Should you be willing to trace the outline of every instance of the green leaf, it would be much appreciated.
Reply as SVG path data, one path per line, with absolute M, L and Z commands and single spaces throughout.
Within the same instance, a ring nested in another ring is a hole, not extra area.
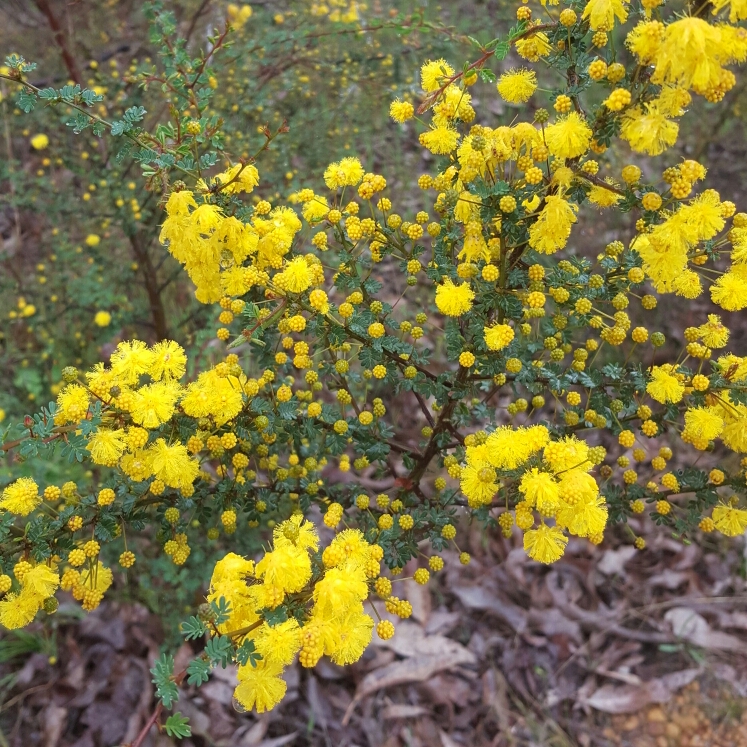
M 190 662 L 186 669 L 188 676 L 187 682 L 191 685 L 198 686 L 208 681 L 211 668 L 209 663 L 200 658 L 197 658 Z
M 224 669 L 230 660 L 233 646 L 230 639 L 224 635 L 213 638 L 209 640 L 205 647 L 205 652 L 214 666 L 220 664 Z
M 237 650 L 235 656 L 236 660 L 240 665 L 244 666 L 249 663 L 256 668 L 258 661 L 262 659 L 262 655 L 255 651 L 254 641 L 251 639 L 246 639 Z
M 156 687 L 156 695 L 166 709 L 170 709 L 174 702 L 178 701 L 178 689 L 173 679 L 173 674 L 174 660 L 172 656 L 164 653 L 156 662 L 154 666 L 150 671 L 153 676 L 152 681 Z
M 231 612 L 231 604 L 223 597 L 221 597 L 217 600 L 215 600 L 210 603 L 211 609 L 213 613 L 213 623 L 217 626 L 224 624 L 229 619 Z
M 193 640 L 203 637 L 208 631 L 208 629 L 204 623 L 196 617 L 192 616 L 186 621 L 182 622 L 181 629 L 182 634 L 186 640 Z
M 34 109 L 37 100 L 36 96 L 23 89 L 19 93 L 16 102 L 19 108 L 28 113 Z
M 510 50 L 510 43 L 506 41 L 503 41 L 496 44 L 494 56 L 496 60 L 503 60 L 508 54 Z
M 164 724 L 164 728 L 167 734 L 167 736 L 175 738 L 183 738 L 191 736 L 191 728 L 187 717 L 182 716 L 180 712 L 176 712 L 169 717 Z

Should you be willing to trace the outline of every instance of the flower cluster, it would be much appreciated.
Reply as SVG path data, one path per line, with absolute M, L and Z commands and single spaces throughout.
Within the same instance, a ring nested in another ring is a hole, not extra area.
M 433 115 L 423 123 L 409 94 L 391 103 L 390 116 L 406 132 L 415 131 L 435 168 L 416 179 L 425 210 L 400 209 L 385 174 L 369 171 L 355 154 L 337 160 L 282 202 L 262 192 L 259 173 L 248 160 L 226 163 L 218 174 L 170 183 L 166 170 L 161 242 L 187 270 L 202 304 L 215 304 L 216 327 L 189 356 L 176 341 L 124 342 L 84 377 L 69 369 L 57 403 L 28 421 L 22 447 L 42 450 L 64 441 L 73 455 L 110 470 L 101 488 L 44 487 L 23 477 L 5 489 L 0 507 L 30 524 L 21 562 L 51 569 L 68 564 L 60 583 L 91 609 L 112 578 L 99 561 L 99 543 L 125 542 L 124 528 L 155 524 L 164 552 L 179 566 L 202 536 L 240 548 L 244 526 L 272 535 L 272 549 L 253 561 L 231 552 L 215 568 L 207 600 L 231 608 L 211 633 L 251 647 L 259 658 L 242 658 L 236 698 L 242 708 L 271 709 L 284 695 L 283 669 L 295 658 L 311 667 L 324 655 L 343 665 L 361 657 L 375 624 L 362 605 L 374 590 L 389 613 L 407 618 L 410 604 L 392 594 L 392 579 L 380 573 L 382 562 L 395 578 L 427 550 L 427 565 L 412 572 L 418 584 L 443 567 L 442 551 L 453 546 L 463 564 L 470 558 L 457 544 L 457 525 L 465 516 L 519 544 L 541 564 L 559 561 L 571 536 L 585 539 L 590 553 L 611 524 L 625 524 L 636 547 L 643 550 L 642 515 L 688 541 L 702 532 L 734 537 L 747 530 L 746 479 L 747 455 L 747 358 L 730 349 L 730 333 L 720 314 L 747 308 L 747 213 L 705 185 L 706 167 L 692 158 L 667 165 L 651 160 L 673 147 L 693 94 L 716 103 L 735 84 L 731 66 L 747 58 L 741 10 L 714 5 L 716 19 L 665 17 L 655 1 L 634 12 L 617 0 L 547 6 L 550 22 L 537 24 L 528 5 L 517 8 L 517 26 L 481 49 L 479 62 L 459 67 L 439 58 L 421 66 L 419 112 Z M 578 223 L 603 210 L 634 217 L 613 242 L 581 247 Z M 655 315 L 660 297 L 691 305 L 695 323 L 680 330 Z M 528 110 L 543 75 L 560 80 L 544 108 Z M 512 47 L 526 64 L 496 76 L 489 66 Z M 332 530 L 345 526 L 321 553 L 310 515 Z M 500 120 L 481 104 L 492 90 L 512 107 Z M 608 34 L 631 17 L 623 50 L 608 44 Z M 24 565 L 5 590 L 24 596 Z M 125 544 L 119 565 L 130 569 L 136 556 Z M 394 634 L 390 621 L 375 626 L 382 639 Z M 371 477 L 382 482 L 382 492 L 370 496 Z M 176 111 L 175 131 L 191 124 Z M 4 550 L 3 565 L 19 559 Z M 413 408 L 400 419 L 401 402 Z
M 218 634 L 227 633 L 239 647 L 249 641 L 260 658 L 239 666 L 235 700 L 242 709 L 271 710 L 284 696 L 287 687 L 281 673 L 297 657 L 303 667 L 313 667 L 324 654 L 338 665 L 352 664 L 359 659 L 371 640 L 374 622 L 362 606 L 373 589 L 391 588 L 391 582 L 379 575 L 383 549 L 377 544 L 369 544 L 358 529 L 346 529 L 337 534 L 320 554 L 316 529 L 299 512 L 273 529 L 273 547 L 256 563 L 231 552 L 216 564 L 211 580 L 208 601 L 225 600 L 230 606 L 230 615 L 217 629 Z M 393 623 L 382 619 L 376 628 L 381 638 L 390 638 L 394 631 Z

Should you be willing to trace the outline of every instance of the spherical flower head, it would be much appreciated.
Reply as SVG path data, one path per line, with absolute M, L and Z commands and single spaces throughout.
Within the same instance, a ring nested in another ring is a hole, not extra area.
M 518 104 L 527 102 L 537 88 L 537 81 L 535 72 L 533 70 L 521 69 L 511 69 L 500 76 L 496 85 L 499 94 L 503 99 L 509 103 Z
M 177 441 L 168 445 L 163 438 L 158 438 L 143 455 L 148 461 L 154 475 L 168 487 L 183 489 L 191 486 L 199 474 L 199 463 L 189 453 L 184 445 Z
M 409 102 L 397 99 L 390 104 L 390 117 L 396 122 L 401 124 L 411 119 L 414 115 L 414 106 Z
M 587 152 L 591 141 L 592 131 L 588 124 L 577 112 L 573 111 L 563 117 L 558 118 L 555 124 L 548 126 L 545 130 L 545 139 L 551 154 L 562 159 L 576 158 Z
M 318 548 L 318 535 L 312 522 L 306 521 L 301 513 L 293 515 L 287 520 L 277 525 L 273 531 L 273 543 L 276 548 L 288 545 L 293 545 L 299 548 L 316 552 Z
M 712 519 L 715 524 L 715 528 L 724 535 L 730 537 L 734 537 L 742 535 L 747 529 L 747 510 L 743 510 L 731 505 L 718 505 L 713 510 Z
M 127 446 L 124 429 L 110 430 L 101 429 L 97 431 L 89 438 L 86 449 L 91 455 L 92 461 L 96 464 L 112 467 L 116 465 L 123 454 Z
M 287 666 L 291 664 L 301 646 L 301 629 L 296 618 L 292 618 L 273 626 L 264 623 L 258 630 L 254 637 L 255 649 L 269 665 Z
M 22 477 L 9 485 L 4 489 L 0 501 L 0 508 L 11 513 L 22 516 L 27 516 L 41 503 L 42 499 L 38 491 L 38 486 L 32 478 L 26 477 Z
M 528 556 L 534 560 L 544 564 L 549 564 L 555 562 L 563 555 L 568 539 L 558 527 L 552 527 L 542 524 L 535 530 L 528 530 L 524 536 L 524 548 Z
M 49 144 L 49 139 L 47 135 L 42 133 L 40 133 L 33 136 L 30 140 L 31 147 L 35 150 L 43 150 L 47 148 Z
M 734 264 L 729 271 L 723 274 L 711 287 L 711 300 L 726 311 L 740 311 L 747 306 L 747 264 Z
M 287 263 L 283 271 L 274 276 L 273 281 L 277 287 L 286 292 L 295 293 L 301 293 L 305 291 L 312 285 L 313 279 L 313 275 L 310 267 L 303 257 L 297 257 Z
M 582 14 L 582 19 L 589 19 L 590 28 L 594 31 L 612 31 L 616 20 L 624 24 L 627 18 L 627 12 L 626 3 L 622 0 L 589 0 L 586 5 Z
M 560 490 L 553 476 L 549 473 L 533 468 L 524 474 L 519 485 L 519 490 L 524 496 L 524 500 L 531 506 L 536 506 L 544 515 L 552 515 L 548 509 L 557 507 L 560 496 Z
M 432 92 L 438 90 L 446 81 L 444 80 L 451 77 L 455 74 L 452 66 L 442 59 L 430 60 L 421 66 L 421 83 L 422 89 L 426 92 Z
M 579 210 L 576 204 L 568 203 L 561 195 L 548 195 L 545 199 L 545 206 L 536 221 L 531 225 L 529 243 L 532 248 L 543 254 L 551 254 L 563 248 L 567 242 L 571 232 L 571 226 L 577 221 L 575 213 Z
M 666 365 L 664 366 L 654 366 L 650 371 L 651 379 L 646 388 L 647 393 L 656 401 L 663 404 L 680 402 L 684 394 L 685 387 L 671 371 L 673 366 Z
M 97 312 L 94 317 L 94 322 L 97 326 L 102 327 L 108 326 L 111 322 L 111 313 L 102 310 Z
M 452 128 L 444 126 L 440 126 L 423 133 L 419 136 L 419 140 L 420 144 L 432 153 L 436 155 L 446 155 L 452 152 L 456 147 L 459 140 L 459 135 L 458 131 Z
M 88 411 L 89 403 L 89 394 L 86 388 L 78 384 L 70 384 L 58 393 L 57 402 L 57 409 L 54 419 L 56 425 L 64 425 L 68 423 L 78 423 L 85 418 Z
M 250 663 L 239 667 L 238 674 L 239 683 L 234 692 L 235 703 L 246 712 L 255 709 L 259 714 L 273 709 L 283 698 L 287 689 L 287 684 L 280 676 L 283 671 L 282 665 L 274 664 L 261 660 L 254 666 Z
M 495 351 L 501 350 L 508 346 L 513 341 L 515 334 L 513 328 L 506 324 L 496 324 L 490 327 L 484 327 L 483 332 L 485 342 L 489 349 Z
M 155 381 L 175 379 L 180 379 L 186 371 L 187 357 L 183 348 L 177 342 L 170 340 L 162 340 L 151 348 L 152 358 L 148 373 Z
M 470 311 L 474 297 L 474 292 L 466 282 L 456 286 L 448 277 L 441 286 L 437 287 L 435 302 L 440 312 L 447 316 L 458 317 Z
M 324 181 L 331 190 L 335 190 L 347 186 L 356 186 L 362 179 L 365 172 L 358 158 L 354 157 L 346 157 L 340 161 L 329 165 L 324 173 Z

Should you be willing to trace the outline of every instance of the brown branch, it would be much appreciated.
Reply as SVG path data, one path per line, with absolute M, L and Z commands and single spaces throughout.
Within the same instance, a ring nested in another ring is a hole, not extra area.
M 48 0 L 34 0 L 37 7 L 46 18 L 50 28 L 53 32 L 55 41 L 60 50 L 65 65 L 70 76 L 75 83 L 81 84 L 81 77 L 77 65 L 67 44 L 67 37 L 58 20 L 54 14 L 49 4 Z
M 443 79 L 444 83 L 439 88 L 428 95 L 417 109 L 417 113 L 422 114 L 430 108 L 438 99 L 447 87 L 471 71 L 481 69 L 487 60 L 494 56 L 496 49 L 484 52 L 478 60 L 471 64 L 462 71 L 452 76 Z M 556 27 L 558 23 L 547 23 L 533 26 L 509 40 L 512 43 L 547 29 Z

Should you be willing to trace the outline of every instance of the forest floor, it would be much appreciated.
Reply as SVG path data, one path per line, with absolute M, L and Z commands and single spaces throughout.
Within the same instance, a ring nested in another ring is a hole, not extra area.
M 563 559 L 548 569 L 528 561 L 517 540 L 493 539 L 463 526 L 472 561 L 467 567 L 446 553 L 447 566 L 427 588 L 404 579 L 395 593 L 412 601 L 413 618 L 398 623 L 394 639 L 374 642 L 359 663 L 344 670 L 325 661 L 312 670 L 288 669 L 288 695 L 275 711 L 262 715 L 238 713 L 231 704 L 236 672 L 220 669 L 200 690 L 183 689 L 176 709 L 191 719 L 193 737 L 181 742 L 188 747 L 280 747 L 287 745 L 383 747 L 506 747 L 513 745 L 566 747 L 747 747 L 747 584 L 744 579 L 745 557 L 739 544 L 684 545 L 664 537 L 656 528 L 636 525 L 636 531 L 648 537 L 648 549 L 635 552 L 621 532 L 613 532 L 601 547 L 571 542 Z M 59 623 L 53 660 L 40 635 L 0 641 L 0 747 L 109 747 L 133 742 L 155 707 L 149 670 L 164 638 L 158 618 L 141 606 L 109 602 L 79 622 Z M 147 747 L 162 747 L 173 742 L 153 729 L 143 744 Z M 176 672 L 195 655 L 186 643 L 176 654 Z M 68 615 L 73 603 L 64 603 L 59 614 Z

